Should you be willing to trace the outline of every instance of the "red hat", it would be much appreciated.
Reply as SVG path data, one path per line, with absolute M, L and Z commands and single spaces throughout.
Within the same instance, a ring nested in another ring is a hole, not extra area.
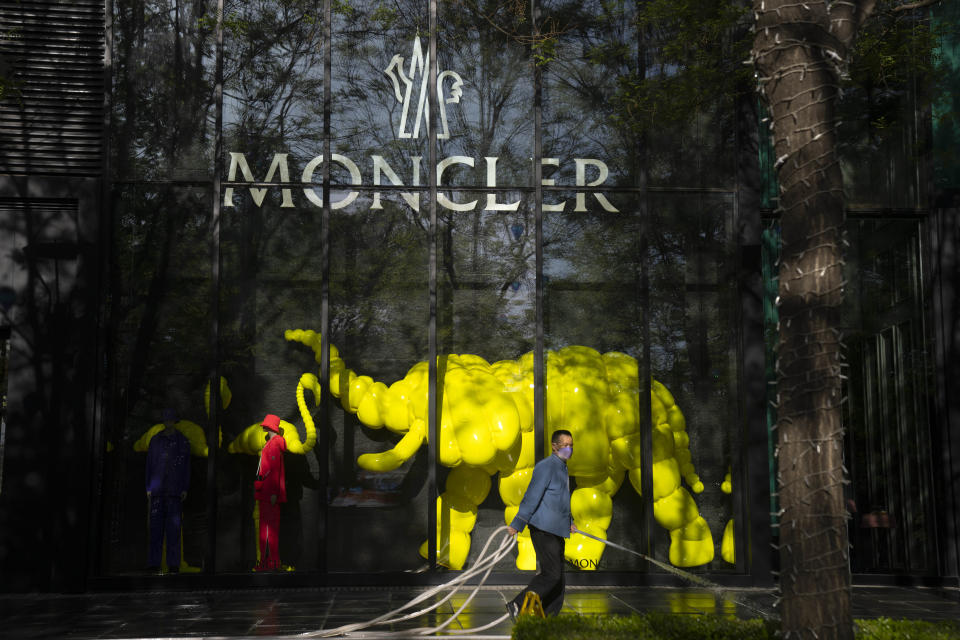
M 278 434 L 280 433 L 279 426 L 280 428 L 280 418 L 276 415 L 271 414 L 267 414 L 261 424 L 264 429 L 271 431 Z

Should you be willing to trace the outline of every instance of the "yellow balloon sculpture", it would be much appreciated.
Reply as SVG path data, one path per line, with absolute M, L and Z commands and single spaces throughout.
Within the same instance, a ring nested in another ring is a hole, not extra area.
M 316 442 L 316 434 L 315 425 L 304 397 L 304 392 L 309 389 L 314 395 L 315 403 L 319 405 L 321 389 L 317 378 L 312 374 L 304 374 L 299 381 L 296 392 L 297 403 L 305 425 L 305 438 L 301 441 L 297 428 L 292 424 L 281 419 L 280 424 L 283 430 L 283 437 L 286 442 L 288 452 L 294 454 L 304 454 L 312 450 Z M 259 454 L 266 442 L 266 432 L 259 421 L 245 428 L 228 446 L 228 452 L 253 455 Z
M 186 437 L 190 445 L 191 455 L 199 457 L 208 457 L 209 450 L 204 429 L 195 422 L 188 420 L 180 420 L 174 423 L 174 427 Z M 158 433 L 164 429 L 164 424 L 160 423 L 152 426 L 134 443 L 133 449 L 138 452 L 144 452 L 148 450 L 150 440 Z M 220 391 L 221 407 L 225 409 L 229 407 L 232 397 L 231 391 L 225 377 L 220 377 Z M 208 417 L 209 415 L 210 385 L 208 381 L 204 393 L 205 410 Z M 218 447 L 222 442 L 222 431 L 220 429 Z
M 721 542 L 721 556 L 726 563 L 735 564 L 735 549 L 734 526 L 734 520 L 731 518 L 727 523 L 724 529 Z M 721 490 L 728 495 L 732 493 L 732 487 L 731 470 L 729 466 L 721 486 Z
M 533 407 L 533 353 L 527 353 L 516 359 L 490 363 L 478 356 L 466 354 L 441 356 L 437 361 L 441 397 L 438 451 L 441 463 L 452 468 L 437 505 L 438 562 L 453 569 L 462 569 L 468 555 L 478 507 L 490 490 L 492 473 L 499 473 L 499 492 L 505 504 L 505 523 L 512 521 L 531 478 L 535 459 Z M 546 355 L 546 444 L 555 429 L 569 429 L 577 446 L 568 464 L 569 473 L 577 479 L 570 507 L 578 529 L 604 539 L 613 512 L 612 499 L 627 474 L 636 492 L 641 492 L 641 446 L 637 360 L 623 353 L 600 353 L 586 346 L 569 346 Z M 700 566 L 713 560 L 714 545 L 711 533 L 691 494 L 681 484 L 682 478 L 696 494 L 704 489 L 693 468 L 683 416 L 666 387 L 652 380 L 651 395 L 653 426 L 653 502 L 655 519 L 670 532 L 669 562 L 680 567 Z M 403 378 L 389 386 L 348 369 L 335 346 L 330 344 L 330 387 L 342 406 L 370 428 L 385 428 L 403 436 L 392 450 L 359 456 L 358 465 L 373 472 L 395 470 L 415 453 L 427 439 L 428 363 L 417 362 Z M 565 556 L 583 568 L 596 568 L 605 544 L 574 533 L 567 542 Z M 536 569 L 536 558 L 527 529 L 518 537 L 518 569 Z M 320 363 L 321 336 L 313 330 L 286 330 L 285 338 L 311 347 Z M 426 542 L 419 551 L 426 558 Z
M 174 423 L 174 427 L 186 437 L 190 445 L 191 455 L 199 457 L 207 457 L 209 453 L 205 432 L 201 426 L 189 420 L 180 420 Z M 154 436 L 165 428 L 165 424 L 161 423 L 153 426 L 142 435 L 133 445 L 134 450 L 138 452 L 147 452 L 150 441 Z

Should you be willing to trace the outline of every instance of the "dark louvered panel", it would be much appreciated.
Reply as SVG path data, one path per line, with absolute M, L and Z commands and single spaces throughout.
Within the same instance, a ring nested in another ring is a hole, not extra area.
M 99 175 L 102 171 L 104 20 L 104 4 L 102 0 L 79 0 L 11 1 L 0 1 L 0 53 L 5 67 L 2 71 L 7 84 L 0 105 L 0 173 L 21 174 L 42 174 Z

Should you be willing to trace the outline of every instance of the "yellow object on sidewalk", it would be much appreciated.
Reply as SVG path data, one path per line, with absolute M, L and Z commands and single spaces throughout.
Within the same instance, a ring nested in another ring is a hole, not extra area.
M 546 618 L 542 605 L 540 597 L 536 592 L 528 591 L 524 598 L 523 604 L 520 611 L 520 615 L 531 615 L 543 618 Z

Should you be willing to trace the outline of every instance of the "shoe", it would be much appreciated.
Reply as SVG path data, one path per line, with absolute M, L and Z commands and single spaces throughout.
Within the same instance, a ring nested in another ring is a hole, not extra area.
M 511 619 L 511 621 L 515 622 L 519 613 L 519 608 L 517 604 L 513 601 L 506 602 L 506 608 L 509 615 Z

